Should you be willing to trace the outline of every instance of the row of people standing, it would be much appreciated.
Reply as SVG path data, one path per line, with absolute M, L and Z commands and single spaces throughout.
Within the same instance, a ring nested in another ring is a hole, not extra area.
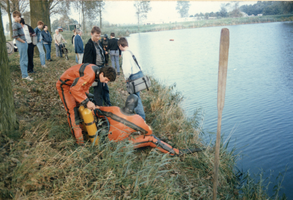
M 110 40 L 106 34 L 104 36 L 100 41 L 100 44 L 106 53 L 105 58 L 105 62 L 107 66 L 109 59 L 109 55 L 110 52 L 110 57 L 112 65 L 112 67 L 116 69 L 118 75 L 120 75 L 120 70 L 119 57 L 121 56 L 121 52 L 118 46 L 118 40 L 119 39 L 115 38 L 115 33 L 111 33 L 110 36 Z M 108 54 L 108 50 L 109 52 Z
M 34 68 L 33 58 L 34 50 L 34 46 L 37 46 L 40 53 L 41 66 L 45 68 L 47 67 L 45 64 L 45 60 L 44 56 L 45 56 L 42 44 L 43 33 L 44 32 L 39 29 L 43 28 L 44 24 L 44 23 L 40 21 L 37 23 L 37 27 L 34 29 L 30 26 L 26 24 L 23 18 L 21 18 L 21 13 L 18 11 L 14 11 L 13 14 L 14 21 L 12 26 L 13 32 L 13 39 L 15 39 L 17 47 L 19 52 L 20 58 L 20 67 L 22 75 L 22 79 L 29 80 L 27 81 L 32 81 L 33 79 L 27 74 L 30 73 L 35 73 Z M 34 40 L 35 36 L 37 40 L 35 43 Z

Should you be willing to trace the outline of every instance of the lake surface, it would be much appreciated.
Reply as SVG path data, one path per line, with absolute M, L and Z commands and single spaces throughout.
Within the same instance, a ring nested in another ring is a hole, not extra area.
M 223 112 L 222 125 L 222 134 L 224 134 L 224 141 L 230 139 L 229 148 L 237 147 L 236 153 L 241 153 L 241 158 L 238 162 L 238 169 L 249 170 L 251 174 L 258 173 L 263 169 L 265 177 L 272 173 L 270 180 L 275 186 L 279 172 L 285 174 L 282 191 L 289 199 L 293 199 L 293 168 L 293 52 L 293 22 L 279 22 L 273 23 L 227 26 L 230 32 L 230 44 L 225 105 Z M 199 108 L 204 115 L 203 126 L 204 132 L 216 132 L 217 126 L 217 87 L 220 34 L 222 27 L 204 28 L 190 29 L 135 34 L 133 34 L 128 38 L 129 46 L 146 72 L 167 85 L 172 85 L 176 82 L 176 88 L 185 96 L 182 106 L 189 117 Z M 216 135 L 211 135 L 214 141 Z M 205 137 L 206 142 L 210 140 Z

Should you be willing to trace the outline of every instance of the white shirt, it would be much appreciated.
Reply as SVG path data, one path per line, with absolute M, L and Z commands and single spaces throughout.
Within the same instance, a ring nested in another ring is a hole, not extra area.
M 131 53 L 127 50 L 126 51 L 122 51 L 122 66 L 125 79 L 126 80 L 128 79 L 130 75 L 135 74 L 142 70 L 142 68 L 140 65 L 141 69 L 140 71 L 140 69 L 137 65 L 133 58 Z
M 30 35 L 29 30 L 27 25 L 25 25 L 24 24 L 23 29 L 27 43 L 30 44 L 28 43 L 32 43 L 32 41 Z

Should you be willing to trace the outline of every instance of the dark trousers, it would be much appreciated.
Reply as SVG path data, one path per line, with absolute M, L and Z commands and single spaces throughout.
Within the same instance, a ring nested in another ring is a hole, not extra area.
M 105 64 L 108 65 L 109 58 L 109 54 L 105 54 Z
M 102 83 L 98 81 L 98 85 L 94 87 L 94 95 L 95 105 L 102 106 L 105 104 L 107 106 L 112 106 L 110 102 L 109 91 L 109 89 L 107 83 Z M 98 66 L 100 67 L 104 67 L 104 63 L 103 65 Z
M 33 43 L 29 43 L 28 46 L 27 54 L 28 56 L 28 72 L 33 72 L 34 65 L 33 62 L 34 51 L 34 47 Z
M 111 106 L 110 100 L 109 93 L 108 85 L 106 83 L 102 83 L 98 81 L 98 85 L 92 88 L 94 88 L 94 95 L 95 105 L 102 106 Z

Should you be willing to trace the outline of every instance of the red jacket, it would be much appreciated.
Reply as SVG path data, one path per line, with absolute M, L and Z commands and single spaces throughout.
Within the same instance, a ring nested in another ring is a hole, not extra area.
M 82 104 L 86 104 L 89 100 L 85 93 L 89 91 L 89 89 L 94 81 L 99 79 L 98 75 L 100 70 L 100 68 L 93 64 L 83 63 L 85 64 L 78 64 L 67 69 L 61 76 L 59 80 L 60 81 L 62 86 L 70 87 L 70 92 L 77 102 Z

